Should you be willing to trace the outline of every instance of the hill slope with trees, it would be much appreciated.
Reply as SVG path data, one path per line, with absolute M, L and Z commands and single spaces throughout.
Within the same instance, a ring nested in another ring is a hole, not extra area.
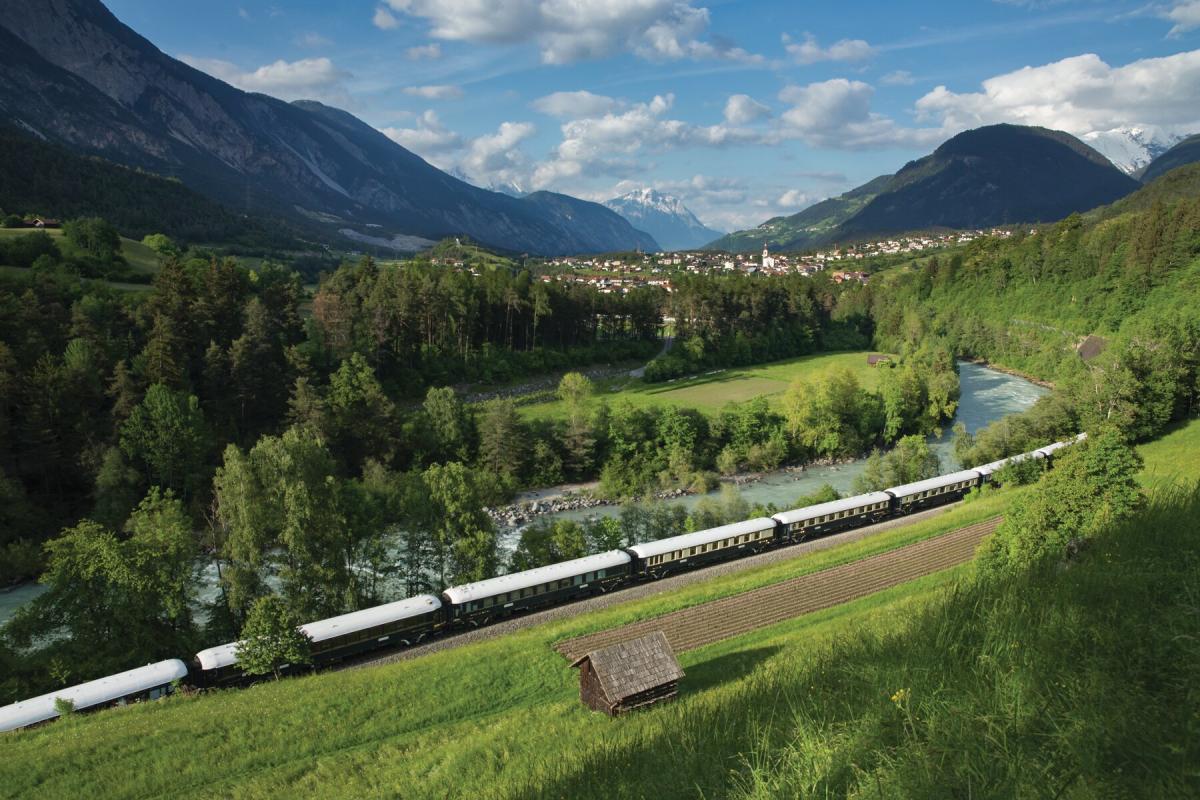
M 141 239 L 148 234 L 163 233 L 182 243 L 217 243 L 245 248 L 295 248 L 303 246 L 293 228 L 282 222 L 237 215 L 176 181 L 93 157 L 78 156 L 59 146 L 44 142 L 10 128 L 0 125 L 0 207 L 5 215 L 36 215 L 59 219 L 102 216 L 128 238 Z

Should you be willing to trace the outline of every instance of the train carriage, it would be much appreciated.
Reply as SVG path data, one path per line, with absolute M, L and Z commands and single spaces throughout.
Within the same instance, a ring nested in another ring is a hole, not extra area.
M 634 557 L 633 574 L 658 578 L 670 572 L 698 566 L 720 560 L 762 550 L 779 542 L 779 529 L 775 520 L 770 518 L 758 518 L 660 540 L 638 544 L 625 550 Z
M 965 470 L 887 489 L 884 491 L 893 497 L 892 514 L 908 514 L 920 509 L 942 505 L 959 499 L 967 492 L 981 484 L 982 480 L 981 474 L 974 470 Z
M 0 731 L 15 730 L 51 720 L 59 716 L 56 701 L 60 699 L 70 702 L 77 712 L 144 700 L 153 700 L 170 693 L 174 683 L 185 678 L 188 673 L 186 665 L 180 659 L 170 659 L 63 689 L 0 708 Z
M 890 513 L 892 497 L 884 492 L 875 492 L 779 513 L 773 517 L 782 527 L 785 541 L 798 542 L 837 531 L 873 523 L 886 518 Z
M 302 625 L 300 629 L 310 638 L 313 666 L 319 666 L 337 661 L 359 653 L 388 646 L 418 642 L 445 624 L 442 600 L 432 595 L 422 595 Z M 237 683 L 245 677 L 237 659 L 238 641 L 200 651 L 195 658 L 202 685 L 215 686 Z M 285 665 L 280 671 L 287 672 L 292 665 Z
M 625 581 L 630 573 L 631 557 L 620 549 L 473 583 L 448 588 L 442 594 L 448 608 L 448 621 L 452 624 L 483 624 L 497 617 L 507 616 L 520 611 L 534 609 L 609 590 Z

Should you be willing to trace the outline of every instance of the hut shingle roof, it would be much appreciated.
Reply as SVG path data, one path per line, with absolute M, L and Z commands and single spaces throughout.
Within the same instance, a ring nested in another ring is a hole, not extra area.
M 585 654 L 570 665 L 574 668 L 589 659 L 607 697 L 614 703 L 666 683 L 678 681 L 684 674 L 663 631 L 655 631 L 643 636 Z

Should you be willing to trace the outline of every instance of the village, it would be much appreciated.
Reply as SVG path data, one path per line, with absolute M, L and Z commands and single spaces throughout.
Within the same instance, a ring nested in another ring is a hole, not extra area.
M 573 256 L 554 258 L 545 263 L 549 271 L 540 276 L 543 282 L 563 281 L 590 284 L 604 293 L 626 293 L 635 288 L 646 286 L 656 286 L 672 292 L 671 275 L 683 272 L 698 274 L 717 272 L 774 275 L 798 274 L 809 277 L 829 270 L 832 281 L 839 284 L 854 281 L 864 285 L 870 281 L 869 271 L 844 268 L 853 263 L 876 257 L 915 254 L 965 244 L 982 237 L 1009 238 L 1013 231 L 1002 228 L 915 235 L 859 243 L 806 253 L 772 253 L 765 244 L 761 254 L 698 250 L 674 252 L 624 254 L 620 256 Z

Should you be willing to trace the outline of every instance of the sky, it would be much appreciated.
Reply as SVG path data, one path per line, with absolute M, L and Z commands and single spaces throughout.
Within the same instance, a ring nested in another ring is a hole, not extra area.
M 1200 131 L 1200 0 L 1092 2 L 1088 0 L 960 0 L 956 2 L 804 2 L 800 0 L 380 0 L 373 2 L 310 0 L 105 0 L 115 14 L 165 52 L 234 85 L 289 100 L 314 99 L 348 110 L 427 160 L 483 187 L 512 183 L 525 191 L 548 189 L 600 201 L 646 186 L 676 194 L 707 224 L 724 231 L 750 227 L 774 216 L 791 213 L 901 167 L 961 130 L 997 122 L 1043 125 L 1081 135 L 1128 126 L 1171 135 Z

